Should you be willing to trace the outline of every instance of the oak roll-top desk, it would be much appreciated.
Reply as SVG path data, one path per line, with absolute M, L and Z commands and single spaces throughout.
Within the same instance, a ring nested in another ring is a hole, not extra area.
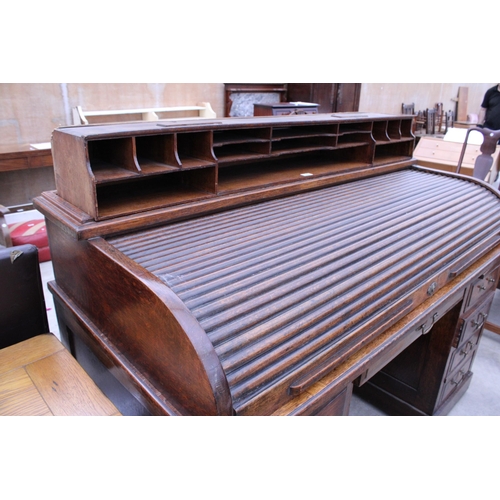
M 485 183 L 468 177 L 414 166 L 411 117 L 356 113 L 294 116 L 138 123 L 70 127 L 54 130 L 52 141 L 57 191 L 45 192 L 34 203 L 46 215 L 55 276 L 50 288 L 54 296 L 63 342 L 123 414 L 190 415 L 347 415 L 353 387 L 381 404 L 389 414 L 445 415 L 469 386 L 472 364 L 499 275 L 500 243 L 499 195 Z

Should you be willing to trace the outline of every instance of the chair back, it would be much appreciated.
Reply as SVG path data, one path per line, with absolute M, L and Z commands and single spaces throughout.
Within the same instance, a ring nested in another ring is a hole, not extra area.
M 490 171 L 493 164 L 493 155 L 500 140 L 500 130 L 494 131 L 486 128 L 473 127 L 467 130 L 467 131 L 462 149 L 457 166 L 456 173 L 459 173 L 465 153 L 469 136 L 472 131 L 477 131 L 483 135 L 483 142 L 480 147 L 481 154 L 476 158 L 473 171 L 472 177 L 479 179 L 484 180 Z M 489 182 L 497 180 L 491 178 Z
M 17 343 L 40 334 L 49 332 L 49 328 L 39 264 L 37 247 L 33 245 L 23 245 L 6 248 L 0 248 L 0 349 Z
M 415 107 L 414 103 L 407 104 L 403 103 L 402 104 L 402 113 L 404 114 L 408 114 L 412 115 L 415 114 Z

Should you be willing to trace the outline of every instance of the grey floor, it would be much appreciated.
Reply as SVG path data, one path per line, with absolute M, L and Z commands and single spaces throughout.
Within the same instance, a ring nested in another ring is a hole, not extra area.
M 473 375 L 471 383 L 467 391 L 448 414 L 448 416 L 500 416 L 500 335 L 485 330 L 480 343 L 472 369 Z M 350 410 L 350 416 L 385 416 L 386 414 L 353 394 Z
M 488 331 L 484 331 L 472 369 L 474 374 L 469 389 L 450 412 L 448 416 L 500 416 L 500 335 Z M 47 282 L 54 279 L 51 261 L 40 264 L 50 329 L 58 337 L 59 333 L 52 297 L 46 286 Z M 350 411 L 351 416 L 382 416 L 386 414 L 353 394 Z M 500 325 L 500 290 L 497 290 L 490 314 L 490 319 Z

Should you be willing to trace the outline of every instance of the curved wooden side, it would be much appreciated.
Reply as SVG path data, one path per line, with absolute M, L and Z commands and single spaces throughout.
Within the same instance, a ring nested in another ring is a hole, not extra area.
M 106 347 L 130 362 L 139 374 L 147 374 L 148 381 L 161 393 L 191 414 L 202 415 L 232 415 L 232 403 L 226 378 L 216 354 L 203 329 L 175 294 L 157 278 L 139 266 L 112 247 L 101 237 L 77 242 L 49 220 L 47 226 L 51 244 L 54 249 L 53 260 L 55 277 L 58 285 L 93 322 L 99 331 Z

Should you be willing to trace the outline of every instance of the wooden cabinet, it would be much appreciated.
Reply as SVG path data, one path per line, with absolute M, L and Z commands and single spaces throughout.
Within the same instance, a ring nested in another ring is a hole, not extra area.
M 456 172 L 457 165 L 459 160 L 463 145 L 462 143 L 446 141 L 441 138 L 431 137 L 421 137 L 416 147 L 414 155 L 420 165 L 445 171 Z M 471 176 L 477 156 L 481 154 L 480 145 L 468 144 L 464 156 L 460 173 Z M 496 151 L 493 156 L 494 163 L 498 163 L 498 159 L 500 152 L 500 146 L 498 146 Z

